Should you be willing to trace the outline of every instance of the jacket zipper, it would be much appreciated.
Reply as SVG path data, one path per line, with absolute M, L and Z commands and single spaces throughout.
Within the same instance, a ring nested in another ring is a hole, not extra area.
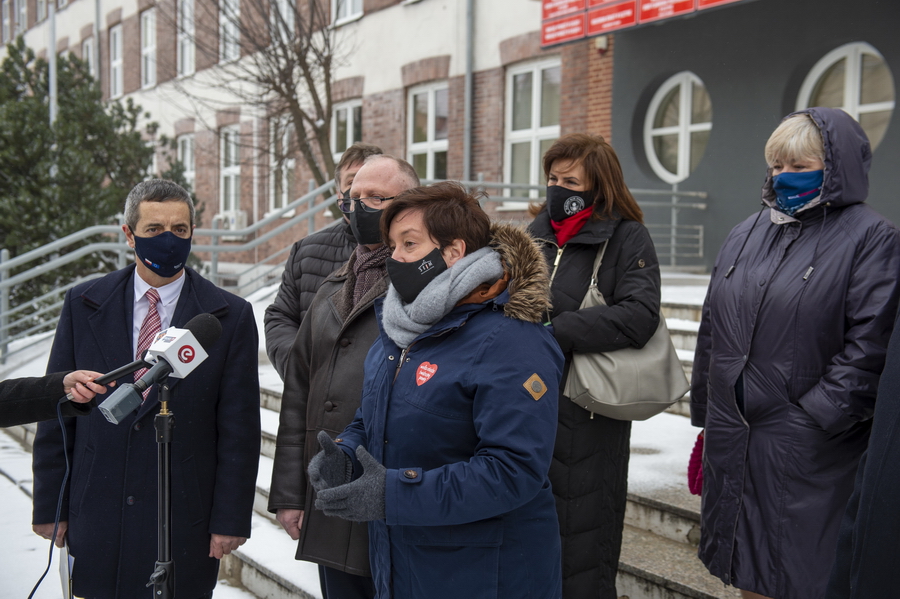
M 561 257 L 563 253 L 565 246 L 561 247 L 557 246 L 557 254 L 553 266 L 553 270 L 551 274 L 550 280 L 551 286 L 553 281 L 559 265 L 561 260 Z

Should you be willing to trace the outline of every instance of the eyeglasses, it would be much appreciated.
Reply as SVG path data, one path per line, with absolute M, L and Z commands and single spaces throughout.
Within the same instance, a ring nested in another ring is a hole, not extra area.
M 355 202 L 361 207 L 363 211 L 372 213 L 377 212 L 383 209 L 383 204 L 388 201 L 392 200 L 397 196 L 388 197 L 384 198 L 376 196 L 375 197 L 359 198 L 341 198 L 338 202 L 339 209 L 344 213 L 350 213 L 352 210 L 352 203 Z

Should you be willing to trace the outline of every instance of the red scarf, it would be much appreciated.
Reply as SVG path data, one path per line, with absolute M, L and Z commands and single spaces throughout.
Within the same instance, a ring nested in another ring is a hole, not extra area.
M 567 218 L 561 222 L 550 220 L 551 225 L 555 232 L 558 246 L 562 247 L 564 245 L 579 232 L 590 217 L 593 211 L 593 206 L 589 206 L 576 214 Z

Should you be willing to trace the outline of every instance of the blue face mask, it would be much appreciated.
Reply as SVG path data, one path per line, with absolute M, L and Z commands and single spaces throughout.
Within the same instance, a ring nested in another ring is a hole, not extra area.
M 779 210 L 790 216 L 794 215 L 798 210 L 820 194 L 824 176 L 824 170 L 802 172 L 785 172 L 773 177 L 773 189 L 776 195 L 776 204 Z
M 171 278 L 183 269 L 191 250 L 191 238 L 183 239 L 168 231 L 152 237 L 140 237 L 134 234 L 135 250 L 139 260 L 153 272 L 164 278 Z

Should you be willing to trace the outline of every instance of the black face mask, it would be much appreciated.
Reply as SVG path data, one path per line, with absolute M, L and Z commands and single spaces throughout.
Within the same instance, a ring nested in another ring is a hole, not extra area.
M 590 190 L 580 191 L 573 191 L 560 186 L 547 186 L 547 206 L 551 220 L 557 222 L 561 222 L 566 219 L 589 207 L 593 204 L 594 192 Z
M 405 303 L 412 303 L 426 286 L 440 274 L 448 268 L 442 256 L 440 248 L 436 248 L 422 259 L 412 262 L 401 262 L 388 257 L 386 261 L 386 266 L 391 283 Z
M 355 210 L 349 213 L 349 220 L 352 232 L 358 243 L 362 245 L 370 245 L 382 243 L 380 227 L 380 222 L 382 211 L 370 212 L 363 210 L 361 206 L 357 205 Z

